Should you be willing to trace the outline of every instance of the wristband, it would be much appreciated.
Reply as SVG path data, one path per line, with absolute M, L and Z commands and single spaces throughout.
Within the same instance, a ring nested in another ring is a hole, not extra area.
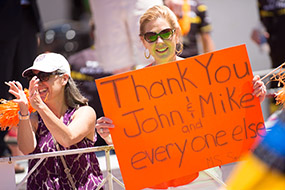
M 30 114 L 29 111 L 27 115 L 21 115 L 21 113 L 19 110 L 18 115 L 19 120 L 28 120 L 30 118 Z

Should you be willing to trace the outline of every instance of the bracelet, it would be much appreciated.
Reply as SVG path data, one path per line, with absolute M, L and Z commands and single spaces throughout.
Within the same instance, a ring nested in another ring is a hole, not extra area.
M 28 120 L 30 118 L 30 114 L 29 111 L 27 115 L 21 115 L 21 113 L 19 110 L 18 115 L 19 120 Z

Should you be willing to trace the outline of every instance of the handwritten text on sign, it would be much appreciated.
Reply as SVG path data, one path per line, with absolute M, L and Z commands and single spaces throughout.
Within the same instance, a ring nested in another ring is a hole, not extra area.
M 129 72 L 97 80 L 96 82 L 105 115 L 113 120 L 115 127 L 111 132 L 123 179 L 127 189 L 140 189 L 158 184 L 178 177 L 182 177 L 204 169 L 237 161 L 241 154 L 248 151 L 256 138 L 262 136 L 264 129 L 262 114 L 258 98 L 252 96 L 252 72 L 245 46 L 241 45 L 179 61 Z

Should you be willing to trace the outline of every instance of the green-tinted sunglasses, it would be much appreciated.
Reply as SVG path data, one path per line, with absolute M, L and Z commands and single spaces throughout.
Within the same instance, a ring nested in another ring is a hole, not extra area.
M 170 28 L 166 28 L 168 29 L 165 29 L 161 31 L 158 33 L 152 32 L 148 32 L 143 35 L 145 40 L 150 43 L 152 43 L 156 41 L 157 41 L 158 37 L 158 35 L 161 39 L 166 40 L 171 38 L 172 37 L 175 30 Z

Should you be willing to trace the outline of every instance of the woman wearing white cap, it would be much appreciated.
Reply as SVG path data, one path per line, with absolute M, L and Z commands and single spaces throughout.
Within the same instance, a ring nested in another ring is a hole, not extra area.
M 9 82 L 10 90 L 8 91 L 17 98 L 13 101 L 18 103 L 20 108 L 19 114 L 18 135 L 18 142 L 20 150 L 25 154 L 30 154 L 80 148 L 93 147 L 97 137 L 95 131 L 96 113 L 91 107 L 87 105 L 88 100 L 81 95 L 70 75 L 70 70 L 69 63 L 62 55 L 54 53 L 46 53 L 38 56 L 34 61 L 33 66 L 25 70 L 22 75 L 30 80 L 29 87 L 29 100 L 32 107 L 37 111 L 34 113 L 29 113 L 28 108 L 28 100 L 20 83 L 15 81 Z M 29 177 L 27 183 L 27 189 L 95 189 L 101 181 L 103 177 L 99 167 L 98 161 L 94 153 L 85 153 L 72 155 L 46 158 Z M 29 171 L 38 161 L 38 159 L 29 160 Z

